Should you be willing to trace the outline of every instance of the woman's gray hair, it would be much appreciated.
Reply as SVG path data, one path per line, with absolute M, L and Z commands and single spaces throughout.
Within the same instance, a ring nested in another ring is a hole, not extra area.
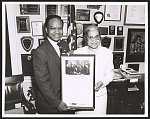
M 94 24 L 92 24 L 90 25 L 85 28 L 84 35 L 84 45 L 87 45 L 87 40 L 88 32 L 93 30 L 94 29 L 98 30 L 100 38 L 101 38 L 101 33 L 99 29 L 99 27 Z

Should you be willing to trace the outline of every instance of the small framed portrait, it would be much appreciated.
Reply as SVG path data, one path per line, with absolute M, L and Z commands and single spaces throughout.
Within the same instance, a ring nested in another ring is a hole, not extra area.
M 46 39 L 44 38 L 42 39 L 38 39 L 38 42 L 40 46 Z
M 117 26 L 117 35 L 123 35 L 123 26 Z
M 76 20 L 79 21 L 90 21 L 90 10 L 81 9 L 77 9 L 76 14 Z
M 110 25 L 109 28 L 109 35 L 115 35 L 115 26 L 114 25 Z
M 32 35 L 35 36 L 42 36 L 43 34 L 43 22 L 41 21 L 32 21 Z
M 33 15 L 39 15 L 40 13 L 40 5 L 38 4 L 20 4 L 20 14 L 24 14 Z
M 16 17 L 17 27 L 17 32 L 20 33 L 30 33 L 30 27 L 29 16 L 18 16 Z
M 114 37 L 114 51 L 123 51 L 124 49 L 124 37 Z

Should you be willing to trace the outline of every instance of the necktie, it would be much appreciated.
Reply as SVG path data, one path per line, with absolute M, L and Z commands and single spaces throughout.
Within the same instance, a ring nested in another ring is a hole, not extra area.
M 57 43 L 57 44 L 59 47 L 60 54 L 62 54 L 62 47 L 60 46 L 60 42 Z

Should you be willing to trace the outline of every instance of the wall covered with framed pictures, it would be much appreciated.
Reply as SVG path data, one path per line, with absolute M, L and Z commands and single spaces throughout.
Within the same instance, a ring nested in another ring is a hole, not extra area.
M 101 32 L 102 38 L 106 37 L 110 38 L 109 42 L 103 41 L 103 46 L 109 48 L 114 53 L 123 53 L 123 64 L 128 64 L 132 63 L 133 64 L 139 62 L 139 71 L 144 71 L 144 60 L 139 58 L 137 60 L 133 59 L 131 55 L 128 53 L 130 48 L 129 46 L 131 42 L 128 37 L 132 37 L 128 33 L 128 28 L 130 32 L 130 28 L 137 29 L 145 29 L 143 22 L 144 17 L 143 16 L 146 10 L 145 4 L 137 5 L 119 4 L 120 3 L 110 5 L 109 3 L 99 5 L 99 3 L 94 4 L 88 3 L 74 4 L 76 3 L 70 4 L 69 2 L 65 4 L 60 2 L 50 3 L 38 2 L 35 4 L 26 3 L 20 4 L 21 3 L 16 4 L 12 4 L 6 5 L 7 10 L 8 22 L 8 26 L 10 38 L 10 44 L 12 45 L 10 50 L 15 52 L 11 53 L 12 57 L 13 55 L 12 62 L 16 62 L 18 58 L 18 64 L 22 64 L 18 55 L 24 54 L 28 53 L 30 54 L 32 50 L 40 45 L 44 41 L 43 37 L 44 33 L 43 28 L 44 23 L 47 16 L 52 14 L 61 16 L 64 22 L 63 36 L 62 40 L 67 40 L 68 34 L 68 25 L 69 9 L 68 5 L 74 5 L 75 9 L 74 12 L 71 12 L 75 19 L 76 26 L 82 26 L 82 28 L 73 29 L 79 32 L 75 35 L 76 39 L 73 44 L 75 46 L 78 44 L 77 48 L 85 46 L 84 42 L 84 30 L 87 24 L 96 24 Z M 33 38 L 34 42 L 31 50 L 27 51 L 23 49 L 20 40 L 23 36 L 30 36 Z M 21 73 L 22 71 L 21 65 L 16 68 L 14 63 L 12 67 L 15 67 L 13 71 L 15 71 L 11 73 Z M 103 18 L 101 22 L 96 22 L 94 18 L 96 13 L 102 13 L 98 19 L 96 20 L 100 21 L 100 18 Z M 139 17 L 133 13 L 133 9 L 142 13 Z M 134 19 L 130 19 L 131 15 L 136 18 L 138 17 L 137 23 L 133 22 Z M 137 58 L 138 57 L 142 56 L 136 54 Z M 14 53 L 16 52 L 19 54 L 17 55 Z M 73 35 L 76 32 L 72 32 Z M 146 45 L 146 39 L 144 43 Z M 16 50 L 13 49 L 15 46 Z M 133 42 L 132 45 L 133 47 Z

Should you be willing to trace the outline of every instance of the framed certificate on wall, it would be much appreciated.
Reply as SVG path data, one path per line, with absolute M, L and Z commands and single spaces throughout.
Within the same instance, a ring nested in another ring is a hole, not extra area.
M 70 109 L 76 109 L 89 110 L 93 110 L 95 107 L 95 92 L 94 88 L 95 82 L 95 69 L 94 71 L 95 63 L 95 55 L 69 55 L 71 56 L 65 55 L 61 55 L 61 76 L 62 80 L 61 84 L 62 90 L 62 101 L 64 101 Z

